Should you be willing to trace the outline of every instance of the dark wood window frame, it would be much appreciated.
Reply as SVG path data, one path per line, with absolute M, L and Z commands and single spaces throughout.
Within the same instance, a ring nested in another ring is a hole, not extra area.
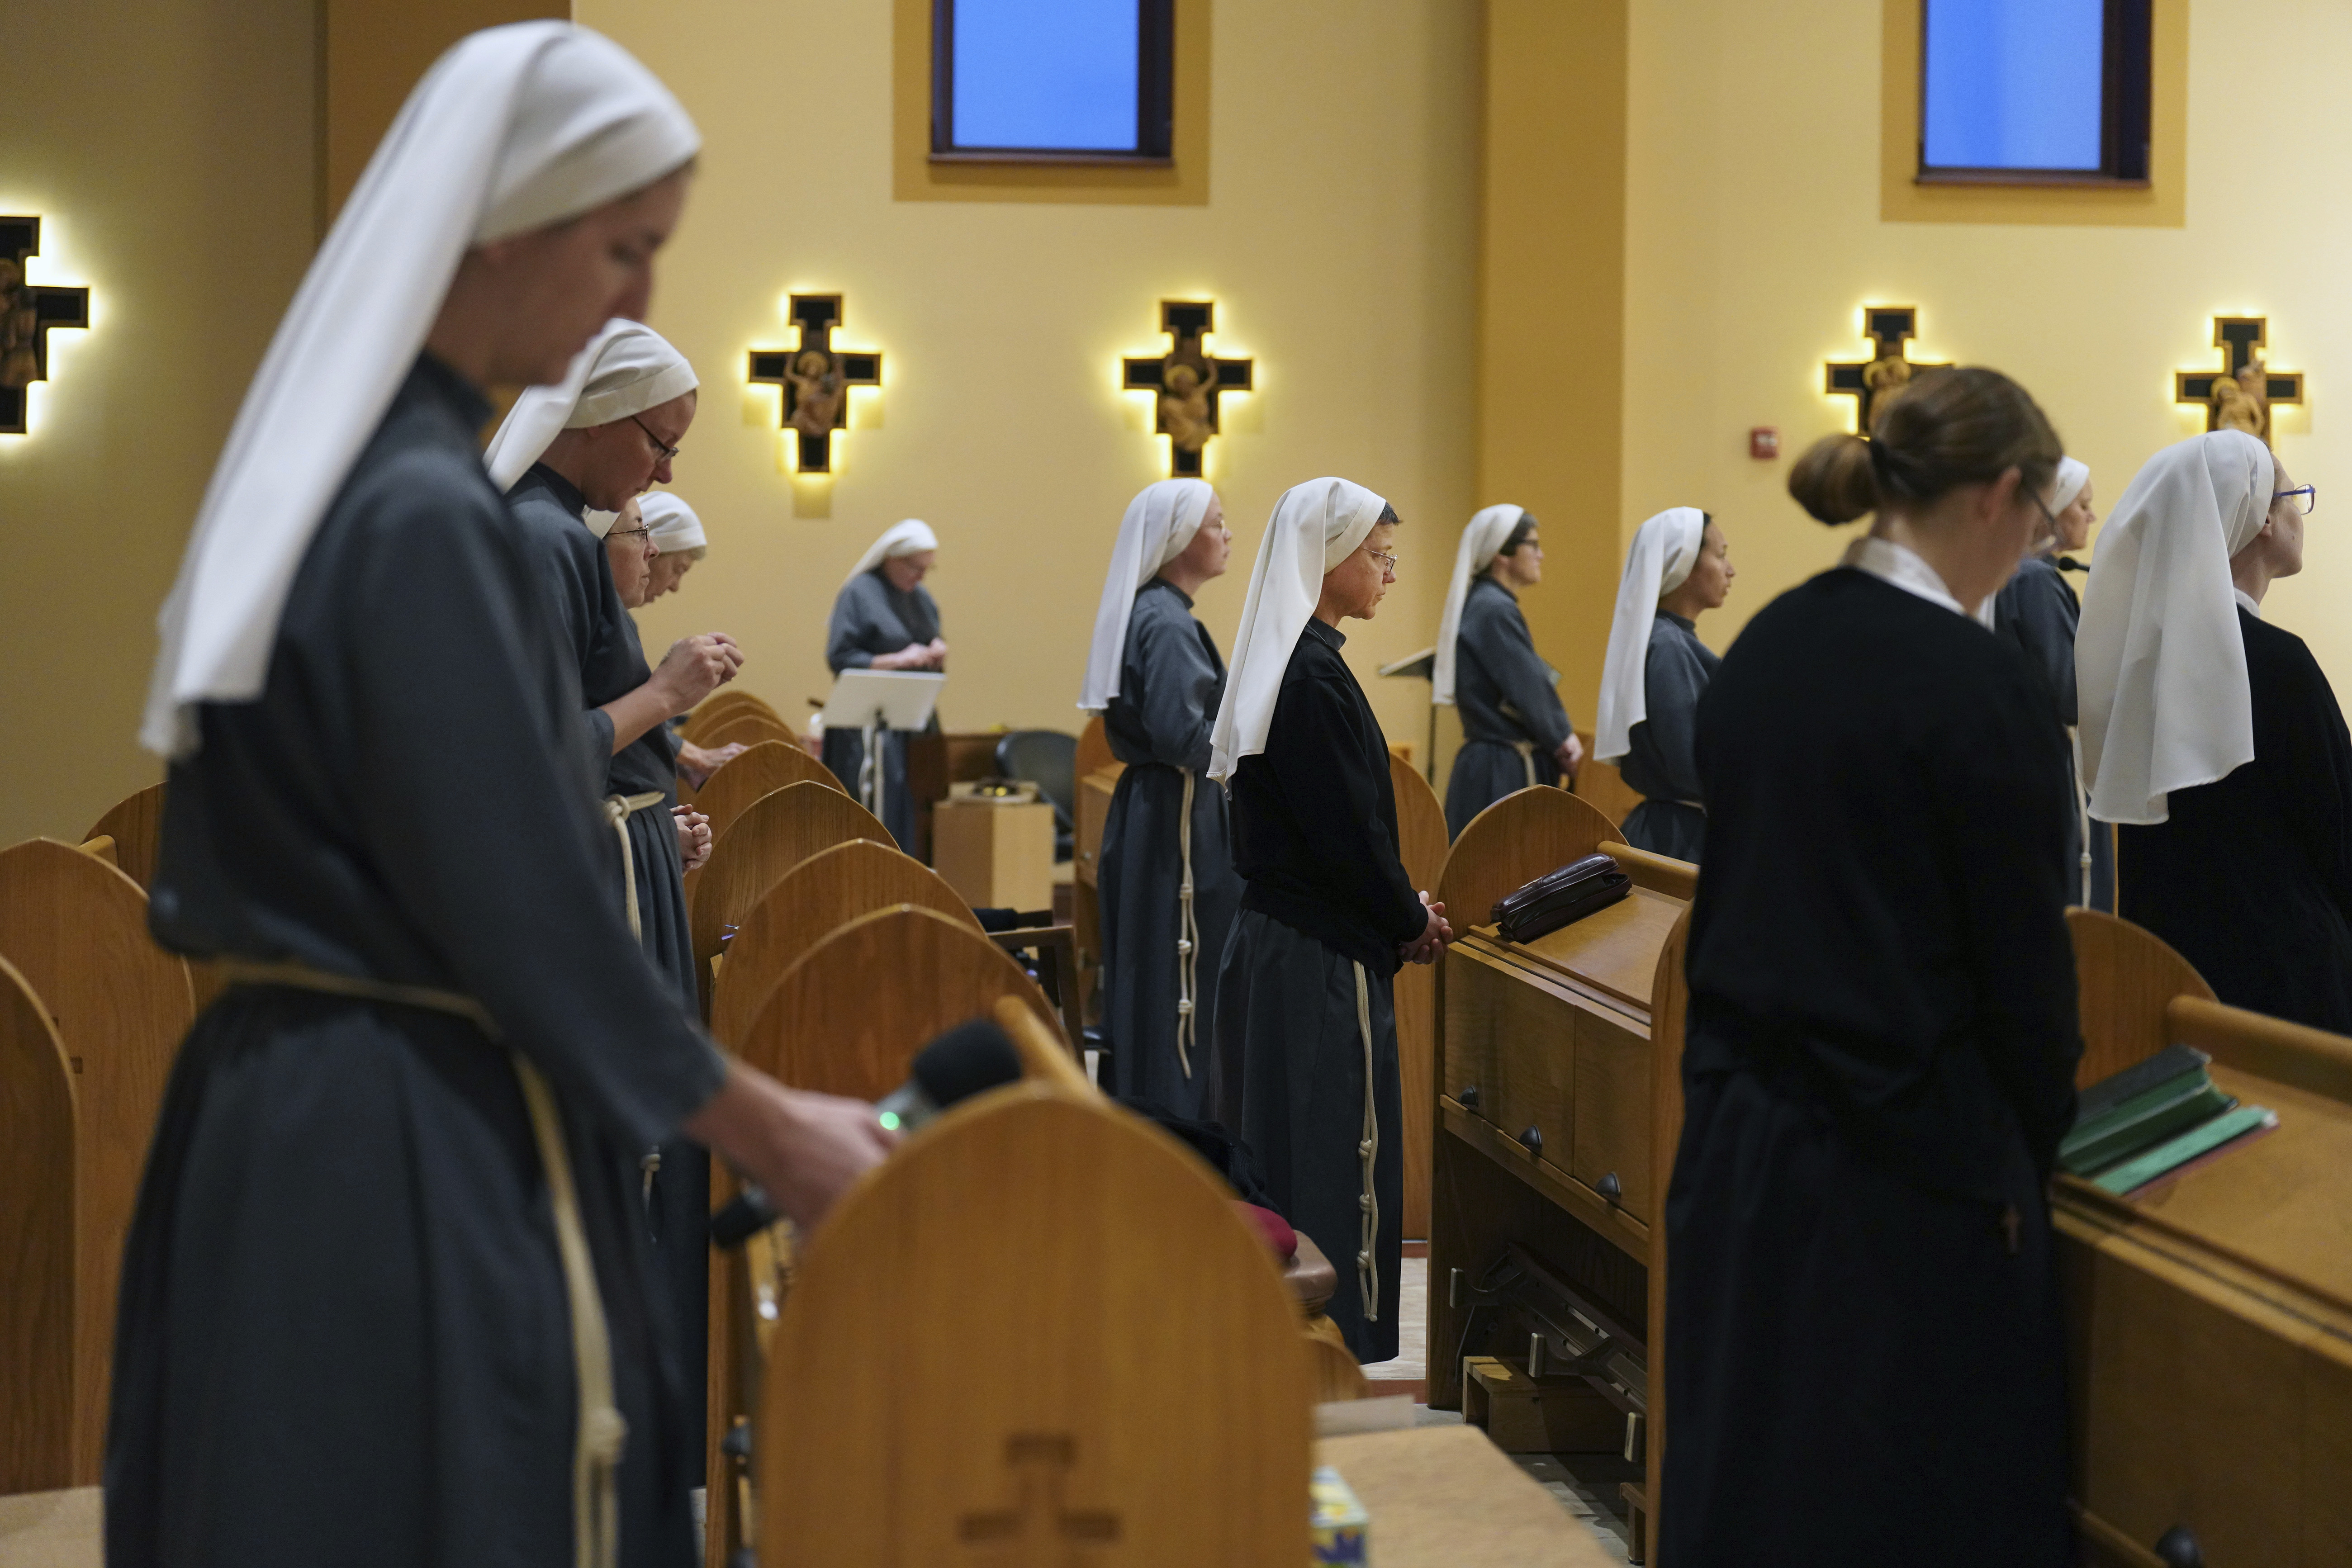
M 2152 83 L 2152 0 L 2105 0 L 2102 49 L 2101 162 L 2098 170 L 1936 167 L 1927 163 L 1925 137 L 1928 99 L 1927 69 L 1928 7 L 1934 0 L 1920 0 L 1919 116 L 1915 181 L 1924 185 L 2072 186 L 2115 189 L 2146 189 L 2149 184 Z
M 1173 166 L 1174 0 L 1136 0 L 1139 8 L 1137 134 L 1135 150 L 958 146 L 953 141 L 954 0 L 932 0 L 930 161 L 936 163 L 1161 167 Z

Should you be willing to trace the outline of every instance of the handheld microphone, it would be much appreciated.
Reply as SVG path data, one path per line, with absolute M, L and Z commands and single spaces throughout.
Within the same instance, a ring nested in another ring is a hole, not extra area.
M 993 1022 L 984 1017 L 970 1020 L 941 1034 L 915 1056 L 908 1081 L 876 1105 L 877 1119 L 887 1129 L 914 1131 L 964 1099 L 1022 1078 L 1022 1063 L 1010 1037 Z M 758 1185 L 746 1185 L 738 1196 L 711 1216 L 709 1234 L 714 1246 L 734 1249 L 781 1217 Z

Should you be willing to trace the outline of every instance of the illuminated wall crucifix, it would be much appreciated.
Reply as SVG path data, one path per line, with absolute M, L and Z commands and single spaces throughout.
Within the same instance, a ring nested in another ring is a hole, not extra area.
M 1857 398 L 1857 431 L 1867 437 L 1878 396 L 1895 392 L 1919 372 L 1948 367 L 1908 360 L 1906 343 L 1916 335 L 1916 307 L 1864 307 L 1861 332 L 1875 345 L 1875 357 L 1866 362 L 1830 363 L 1826 368 L 1825 392 Z
M 2213 344 L 2223 351 L 2227 365 L 2221 372 L 2176 373 L 2176 403 L 2205 405 L 2208 430 L 2238 427 L 2267 441 L 2271 435 L 2271 405 L 2301 405 L 2304 399 L 2303 374 L 2269 372 L 2260 354 L 2266 346 L 2266 318 L 2215 317 Z
M 39 252 L 40 219 L 37 216 L 0 216 L 0 433 L 26 434 L 28 384 L 47 377 L 47 332 L 54 328 L 87 328 L 89 324 L 89 290 L 84 287 L 36 286 L 26 281 L 26 258 Z
M 830 346 L 830 331 L 843 323 L 843 295 L 790 295 L 788 308 L 789 318 L 799 327 L 799 347 L 792 350 L 752 350 L 750 355 L 750 381 L 780 386 L 782 426 L 798 433 L 797 472 L 817 474 L 832 472 L 832 432 L 846 428 L 848 388 L 880 385 L 882 357 L 878 353 L 839 353 Z
M 1208 439 L 1219 432 L 1219 398 L 1222 392 L 1252 390 L 1253 360 L 1213 357 L 1202 351 L 1202 339 L 1214 331 L 1214 306 L 1213 301 L 1162 300 L 1160 330 L 1171 337 L 1173 347 L 1161 357 L 1123 359 L 1123 389 L 1154 392 L 1157 431 L 1171 437 L 1171 477 L 1199 477 L 1202 471 L 1202 455 Z

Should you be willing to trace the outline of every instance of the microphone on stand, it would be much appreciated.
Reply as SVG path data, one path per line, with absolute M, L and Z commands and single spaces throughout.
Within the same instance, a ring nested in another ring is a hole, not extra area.
M 901 1131 L 916 1131 L 962 1100 L 1022 1078 L 1022 1063 L 1010 1037 L 995 1023 L 983 1017 L 972 1019 L 943 1033 L 915 1056 L 908 1082 L 877 1103 L 877 1118 L 885 1128 Z M 735 1248 L 781 1218 L 759 1185 L 746 1185 L 738 1195 L 711 1217 L 709 1231 L 711 1242 L 721 1248 Z

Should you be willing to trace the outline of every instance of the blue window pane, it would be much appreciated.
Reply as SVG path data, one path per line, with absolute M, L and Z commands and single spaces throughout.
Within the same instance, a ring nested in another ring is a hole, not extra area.
M 2101 142 L 2104 21 L 2103 0 L 1932 0 L 1927 8 L 1923 163 L 1928 168 L 2039 169 L 2095 172 L 2102 166 Z
M 1138 0 L 956 0 L 953 9 L 952 140 L 957 147 L 1134 152 L 1138 144 L 1139 11 Z

